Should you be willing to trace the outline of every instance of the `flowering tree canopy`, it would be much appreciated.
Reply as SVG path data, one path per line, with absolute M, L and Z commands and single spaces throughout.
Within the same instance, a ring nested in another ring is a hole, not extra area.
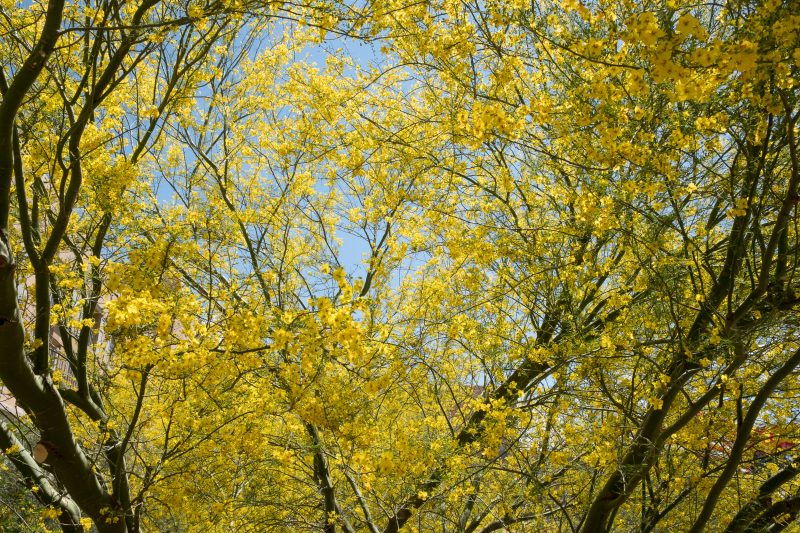
M 621 0 L 272 2 L 265 0 L 33 0 L 0 0 L 0 375 L 6 394 L 0 441 L 3 452 L 0 527 L 70 532 L 210 531 L 483 532 L 500 531 L 796 531 L 800 500 L 800 260 L 799 235 L 800 1 L 735 0 L 719 4 Z

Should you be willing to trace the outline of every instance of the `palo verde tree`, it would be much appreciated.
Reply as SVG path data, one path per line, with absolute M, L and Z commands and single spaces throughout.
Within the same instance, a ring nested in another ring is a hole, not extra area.
M 418 479 L 421 495 L 410 493 L 390 518 L 388 530 L 397 530 L 419 513 L 428 513 L 466 530 L 493 530 L 525 522 L 533 529 L 600 531 L 666 528 L 700 531 L 708 527 L 738 531 L 780 530 L 796 515 L 792 449 L 796 435 L 793 374 L 800 359 L 796 337 L 797 163 L 797 4 L 735 2 L 707 7 L 600 2 L 592 4 L 535 2 L 531 5 L 444 3 L 438 16 L 428 11 L 383 19 L 399 60 L 412 65 L 420 81 L 417 119 L 438 126 L 413 153 L 441 172 L 425 211 L 424 234 L 437 249 L 428 275 L 446 296 L 431 320 L 431 337 L 458 346 L 454 356 L 446 348 L 436 362 L 474 360 L 485 403 L 453 429 L 453 438 L 460 449 L 498 445 L 490 463 L 471 460 L 471 483 L 462 486 L 464 507 L 435 506 L 428 495 L 448 487 L 447 471 L 437 467 Z M 427 379 L 442 386 L 453 382 L 438 368 Z M 419 298 L 433 289 L 423 284 Z
M 0 378 L 10 394 L 17 414 L 1 425 L 0 442 L 13 469 L 45 508 L 41 518 L 51 524 L 55 519 L 64 531 L 83 531 L 92 524 L 100 531 L 139 531 L 142 527 L 145 494 L 165 476 L 161 467 L 171 459 L 186 453 L 221 428 L 187 428 L 178 440 L 169 440 L 175 411 L 144 411 L 145 398 L 157 397 L 161 383 L 148 387 L 153 362 L 117 358 L 127 348 L 125 334 L 105 336 L 103 301 L 146 286 L 157 299 L 153 278 L 171 290 L 169 301 L 185 315 L 194 313 L 190 296 L 165 272 L 167 263 L 156 242 L 145 253 L 139 241 L 124 241 L 114 233 L 114 227 L 127 227 L 142 211 L 141 195 L 150 188 L 148 171 L 162 147 L 166 131 L 193 118 L 206 92 L 266 34 L 281 32 L 280 20 L 330 26 L 330 6 L 259 3 L 69 2 L 55 0 L 25 4 L 3 3 L 0 78 L 0 266 Z M 123 275 L 106 266 L 118 256 L 142 269 L 140 278 L 124 288 L 114 284 Z M 138 432 L 155 423 L 162 431 L 161 449 L 138 437 Z M 113 331 L 140 324 L 119 312 L 108 322 Z M 160 522 L 147 528 L 171 527 L 186 520 L 169 516 L 170 525 Z M 183 340 L 194 341 L 187 318 Z M 158 331 L 171 328 L 161 322 Z
M 9 465 L 44 507 L 41 527 L 109 530 L 444 531 L 780 531 L 791 527 L 798 510 L 798 304 L 798 91 L 800 7 L 795 0 L 718 4 L 628 2 L 485 2 L 437 1 L 297 4 L 230 2 L 2 6 L 4 34 L 0 147 L 1 377 L 23 414 L 6 418 L 0 437 Z

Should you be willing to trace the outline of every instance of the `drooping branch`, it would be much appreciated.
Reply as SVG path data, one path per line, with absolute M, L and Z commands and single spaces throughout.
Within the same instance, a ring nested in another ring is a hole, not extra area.
M 702 509 L 691 528 L 689 533 L 699 533 L 704 530 L 707 523 L 719 500 L 721 494 L 738 468 L 742 454 L 749 439 L 753 428 L 763 407 L 773 392 L 800 364 L 800 348 L 788 358 L 766 381 L 754 398 L 748 409 L 742 424 L 737 430 L 737 435 L 729 455 L 726 466 L 708 493 Z
M 800 511 L 800 496 L 794 496 L 777 502 L 768 507 L 763 514 L 751 522 L 745 530 L 745 533 L 758 533 L 766 531 L 770 533 L 777 533 L 783 530 L 794 521 Z
M 733 518 L 725 530 L 725 533 L 742 533 L 754 518 L 767 509 L 770 504 L 771 495 L 783 485 L 796 477 L 800 471 L 793 463 L 776 473 L 765 481 L 759 488 L 757 497 L 742 507 Z
M 52 484 L 46 473 L 16 437 L 5 422 L 0 421 L 0 448 L 6 451 L 6 456 L 21 475 L 25 485 L 43 505 L 51 506 L 60 509 L 59 522 L 64 533 L 83 533 L 84 530 L 80 522 L 80 511 L 75 503 L 68 495 L 61 492 Z

